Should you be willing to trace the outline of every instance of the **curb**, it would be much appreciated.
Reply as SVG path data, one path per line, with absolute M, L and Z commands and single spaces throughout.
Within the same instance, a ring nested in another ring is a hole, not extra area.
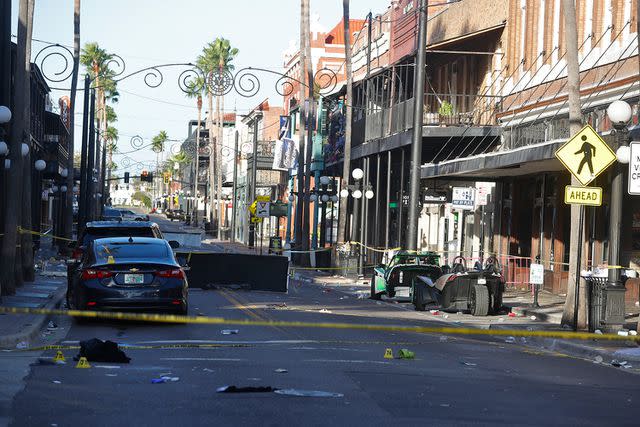
M 49 320 L 51 316 L 33 315 L 34 319 L 29 326 L 25 327 L 23 331 L 19 333 L 10 335 L 0 336 L 0 349 L 15 349 L 17 343 L 25 341 L 30 348 L 32 343 L 38 336 L 42 328 Z M 61 306 L 66 294 L 66 286 L 62 286 L 60 289 L 43 308 L 50 309 L 58 308 Z

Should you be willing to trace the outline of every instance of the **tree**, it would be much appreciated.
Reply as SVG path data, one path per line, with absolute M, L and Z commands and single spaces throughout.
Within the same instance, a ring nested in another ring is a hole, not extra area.
M 152 151 L 156 153 L 156 175 L 158 175 L 160 171 L 160 154 L 165 150 L 165 144 L 169 138 L 166 131 L 162 130 L 157 135 L 152 138 L 152 142 L 151 147 Z M 156 191 L 156 198 L 158 193 L 161 193 L 161 191 Z M 156 177 L 156 182 L 158 182 L 157 179 L 159 177 Z
M 223 97 L 217 94 L 216 111 L 216 117 L 217 135 L 214 139 L 213 126 L 214 121 L 211 113 L 213 109 L 213 97 L 212 88 L 207 85 L 207 90 L 209 110 L 208 121 L 209 135 L 211 147 L 210 166 L 209 168 L 210 176 L 209 180 L 211 189 L 210 196 L 211 201 L 221 198 L 222 186 L 222 176 L 220 164 L 224 122 L 223 113 Z M 197 59 L 196 63 L 203 70 L 207 76 L 213 77 L 234 69 L 232 62 L 239 52 L 238 48 L 232 48 L 229 40 L 220 37 L 213 41 L 207 44 L 203 49 L 202 53 Z M 212 202 L 211 207 L 210 220 L 213 225 L 217 222 L 219 206 L 214 207 Z M 218 225 L 218 238 L 221 239 L 221 230 Z M 214 197 L 214 188 L 216 188 L 216 197 Z
M 198 77 L 194 82 L 188 85 L 186 95 L 189 98 L 195 98 L 198 112 L 198 116 L 196 132 L 195 150 L 194 159 L 195 165 L 194 169 L 195 171 L 194 175 L 193 192 L 196 201 L 193 205 L 193 214 L 192 212 L 193 223 L 197 228 L 198 224 L 198 206 L 199 176 L 199 160 L 200 138 L 202 103 L 202 95 L 205 91 L 205 82 L 203 77 Z
M 8 175 L 8 188 L 12 188 L 12 197 L 18 204 L 15 209 L 8 209 L 5 218 L 4 236 L 1 240 L 2 248 L 0 255 L 0 281 L 3 295 L 11 295 L 15 294 L 16 287 L 21 285 L 23 280 L 22 261 L 22 252 L 17 248 L 22 239 L 17 232 L 21 213 L 23 186 L 23 159 L 21 153 L 22 143 L 30 142 L 28 121 L 29 116 L 30 84 L 30 62 L 28 54 L 30 49 L 30 29 L 29 16 L 33 9 L 33 0 L 20 0 L 19 7 L 15 72 L 14 84 L 15 96 L 9 157 L 11 164 Z
M 75 177 L 74 172 L 75 164 L 74 141 L 75 119 L 75 106 L 77 91 L 79 68 L 80 44 L 80 14 L 81 0 L 74 0 L 74 38 L 73 61 L 69 115 L 69 134 L 68 151 L 69 155 L 67 165 L 68 172 L 66 185 L 69 190 L 65 194 L 66 198 L 65 202 L 64 225 L 64 234 L 66 238 L 72 238 L 73 230 L 73 191 L 71 191 L 75 184 Z
M 571 205 L 570 254 L 567 292 L 562 319 L 562 324 L 573 325 L 576 329 L 586 327 L 587 319 L 587 308 L 586 287 L 584 281 L 579 278 L 577 271 L 582 269 L 586 264 L 586 257 L 582 257 L 582 264 L 578 266 L 577 248 L 584 242 L 583 235 L 580 235 L 578 228 L 583 216 L 580 211 L 585 208 L 575 205 Z M 570 134 L 573 135 L 579 132 L 582 127 L 582 116 L 580 98 L 580 86 L 576 13 L 574 0 L 562 0 L 562 5 L 564 10 L 567 71 L 567 84 L 569 111 Z M 578 310 L 578 321 L 576 326 L 574 319 L 575 313 L 575 294 L 578 290 L 580 298 Z M 582 185 L 572 175 L 572 185 Z M 575 287 L 579 280 L 580 285 Z

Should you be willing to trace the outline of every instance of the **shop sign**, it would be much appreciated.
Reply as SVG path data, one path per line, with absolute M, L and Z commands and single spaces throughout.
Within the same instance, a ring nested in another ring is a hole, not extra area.
M 453 187 L 452 192 L 452 199 L 451 204 L 453 209 L 458 209 L 473 210 L 475 202 L 475 189 L 471 187 Z

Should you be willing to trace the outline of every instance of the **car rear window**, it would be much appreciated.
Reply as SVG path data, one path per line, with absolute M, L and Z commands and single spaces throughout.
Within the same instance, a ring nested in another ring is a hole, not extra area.
M 94 249 L 96 257 L 96 263 L 109 263 L 109 256 L 112 256 L 115 262 L 120 262 L 129 259 L 141 259 L 156 260 L 164 262 L 170 261 L 169 252 L 165 244 L 127 242 L 123 243 L 97 244 Z
M 86 246 L 95 240 L 100 238 L 117 237 L 150 237 L 155 238 L 156 236 L 151 227 L 115 227 L 111 228 L 88 228 L 83 240 L 83 246 Z

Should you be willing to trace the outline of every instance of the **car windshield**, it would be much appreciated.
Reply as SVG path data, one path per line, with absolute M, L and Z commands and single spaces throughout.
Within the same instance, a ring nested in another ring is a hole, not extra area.
M 155 237 L 152 227 L 110 227 L 101 228 L 95 227 L 97 228 L 89 228 L 84 236 L 82 244 L 86 246 L 95 240 L 100 238 L 117 237 Z
M 96 244 L 95 251 L 96 263 L 99 264 L 111 263 L 111 256 L 114 262 L 125 261 L 128 259 L 154 259 L 166 262 L 170 252 L 162 240 L 161 243 L 138 242 L 108 243 L 104 244 L 100 243 Z

